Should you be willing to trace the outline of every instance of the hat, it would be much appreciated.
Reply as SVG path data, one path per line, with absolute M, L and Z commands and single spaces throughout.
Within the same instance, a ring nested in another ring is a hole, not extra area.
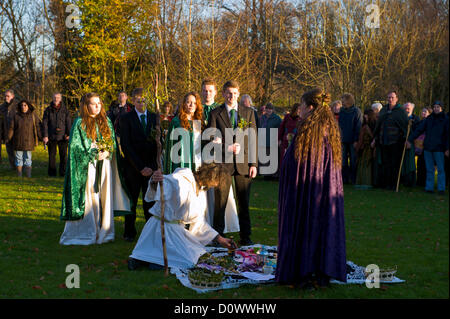
M 443 107 L 443 105 L 441 101 L 436 101 L 433 103 L 433 107 L 435 105 L 441 105 L 439 106 Z
M 269 103 L 266 104 L 266 109 L 274 109 L 274 108 L 273 104 L 269 102 Z

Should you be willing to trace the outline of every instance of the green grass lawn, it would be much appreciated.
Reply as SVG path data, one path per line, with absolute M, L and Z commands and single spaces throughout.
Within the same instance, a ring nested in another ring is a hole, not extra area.
M 133 271 L 127 270 L 127 259 L 135 244 L 123 241 L 123 217 L 115 218 L 116 240 L 111 243 L 89 246 L 59 246 L 59 239 L 65 224 L 59 220 L 63 182 L 63 177 L 47 178 L 47 154 L 40 145 L 33 154 L 33 177 L 18 179 L 7 163 L 5 146 L 2 150 L 3 160 L 0 167 L 0 298 L 259 298 L 449 298 L 449 210 L 448 191 L 445 196 L 431 195 L 418 188 L 401 188 L 398 193 L 381 190 L 357 190 L 350 186 L 345 186 L 345 208 L 347 247 L 347 259 L 359 265 L 377 264 L 381 266 L 398 266 L 397 276 L 407 282 L 402 284 L 382 284 L 380 289 L 369 289 L 364 285 L 333 285 L 329 288 L 312 291 L 301 291 L 290 286 L 266 285 L 257 286 L 251 285 L 204 294 L 199 294 L 181 285 L 174 276 L 164 277 L 163 271 L 152 271 L 144 269 Z M 277 245 L 277 215 L 278 183 L 257 178 L 252 187 L 250 204 L 253 236 L 253 242 L 269 245 Z M 64 284 L 68 275 L 65 271 L 68 264 L 77 264 L 80 268 L 80 289 L 67 289 Z M 144 225 L 143 209 L 139 206 L 137 224 L 139 234 Z

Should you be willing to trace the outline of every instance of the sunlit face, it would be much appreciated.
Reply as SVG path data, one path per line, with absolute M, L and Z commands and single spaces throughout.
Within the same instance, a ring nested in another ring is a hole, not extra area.
M 423 109 L 422 110 L 422 111 L 420 115 L 422 119 L 428 117 L 429 115 L 429 111 L 425 108 Z
M 118 102 L 119 100 L 120 105 L 124 105 L 126 102 L 128 97 L 126 93 L 122 92 L 121 92 L 118 97 Z
M 203 85 L 202 90 L 202 96 L 204 100 L 206 105 L 210 105 L 210 104 L 214 103 L 215 97 L 217 93 L 216 87 L 213 85 Z
M 20 108 L 21 106 L 21 110 L 23 113 L 27 113 L 29 109 L 28 105 L 25 103 L 21 103 Z
M 435 104 L 433 107 L 433 113 L 438 114 L 441 112 L 442 112 L 442 108 L 439 104 Z
M 243 106 L 246 107 L 251 107 L 251 104 L 249 99 L 247 98 L 249 97 L 246 97 L 241 101 Z
M 227 105 L 232 106 L 236 105 L 239 97 L 239 89 L 237 88 L 228 87 L 223 93 L 223 96 Z
M 186 100 L 184 105 L 186 113 L 193 115 L 195 112 L 197 107 L 196 103 L 196 99 L 195 96 L 191 95 L 189 95 Z
M 54 94 L 52 99 L 54 104 L 57 105 L 62 101 L 62 98 L 61 94 Z
M 411 103 L 408 103 L 404 105 L 404 109 L 408 116 L 410 116 L 412 113 L 414 108 Z
M 170 112 L 170 105 L 165 105 L 167 106 L 163 106 L 163 110 L 164 114 L 169 114 Z
M 264 105 L 260 107 L 260 112 L 263 114 L 265 114 L 266 110 L 265 105 Z
M 95 117 L 100 113 L 102 106 L 102 104 L 99 97 L 92 97 L 89 101 L 88 106 L 88 110 L 91 117 Z
M 5 95 L 5 100 L 8 104 L 9 103 L 13 100 L 14 96 L 11 92 L 6 92 Z
M 390 106 L 395 106 L 397 104 L 398 100 L 397 94 L 393 92 L 389 93 L 387 97 L 387 101 Z
M 134 96 L 132 100 L 133 100 L 133 103 L 138 111 L 141 113 L 144 113 L 145 109 L 145 107 L 146 99 L 141 96 L 137 95 L 138 96 Z
M 333 113 L 337 114 L 338 113 L 339 113 L 342 106 L 342 104 L 341 103 L 337 103 L 333 105 L 332 109 Z

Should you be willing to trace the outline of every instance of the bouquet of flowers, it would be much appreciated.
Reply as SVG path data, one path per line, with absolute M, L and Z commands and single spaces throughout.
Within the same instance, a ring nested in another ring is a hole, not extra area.
M 244 130 L 250 127 L 250 124 L 253 122 L 248 122 L 243 118 L 242 117 L 238 123 L 238 127 L 240 130 Z
M 101 138 L 97 143 L 98 148 L 99 152 L 106 152 L 106 151 L 112 154 L 114 150 L 114 144 L 112 138 L 107 139 Z
M 99 153 L 102 152 L 109 152 L 109 154 L 107 158 L 111 158 L 112 155 L 114 151 L 114 143 L 112 139 L 113 138 L 106 139 L 102 137 L 98 139 L 97 139 L 95 143 L 92 143 L 91 147 L 91 151 L 95 154 L 94 155 L 92 160 L 96 159 L 98 160 L 99 159 Z M 94 190 L 97 194 L 99 192 L 101 176 L 103 161 L 98 161 L 97 165 L 95 165 L 96 171 L 96 175 L 94 183 Z

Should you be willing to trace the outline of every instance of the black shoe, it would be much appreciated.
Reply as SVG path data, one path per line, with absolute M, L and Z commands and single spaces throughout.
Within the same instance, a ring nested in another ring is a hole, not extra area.
M 437 193 L 441 196 L 445 195 L 445 191 L 440 191 Z
M 133 236 L 124 236 L 124 240 L 128 242 L 133 242 L 135 239 L 135 237 Z
M 240 241 L 240 245 L 245 246 L 250 246 L 254 244 L 250 238 L 242 238 Z
M 153 263 L 149 263 L 148 269 L 149 268 L 151 270 L 160 270 L 164 269 L 164 266 L 157 264 Z
M 425 190 L 426 193 L 433 194 L 434 192 L 435 191 L 429 190 Z
M 141 265 L 141 261 L 130 257 L 128 260 L 128 269 L 132 271 L 138 269 Z

